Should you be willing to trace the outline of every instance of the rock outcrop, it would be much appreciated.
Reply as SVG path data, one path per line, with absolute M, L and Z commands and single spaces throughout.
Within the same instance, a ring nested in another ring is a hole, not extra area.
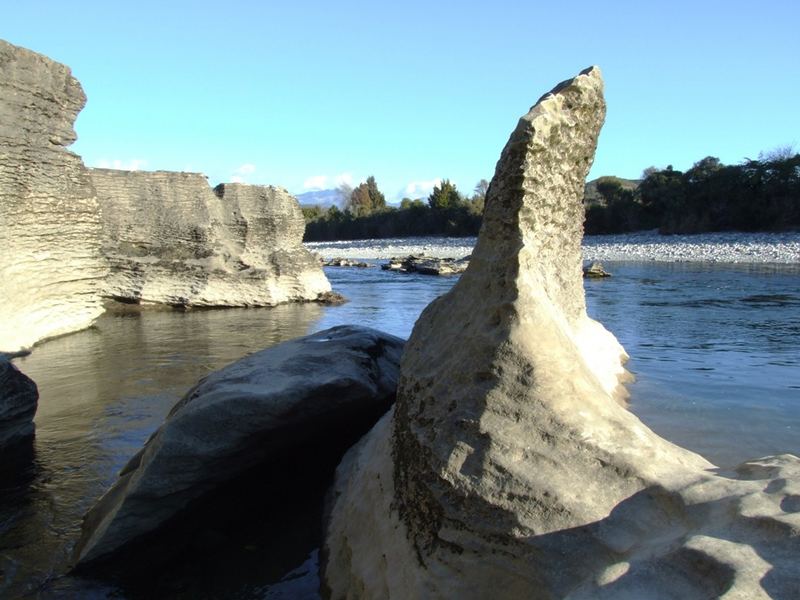
M 35 430 L 33 419 L 37 408 L 38 392 L 36 384 L 6 359 L 0 356 L 0 450 L 33 436 Z
M 101 232 L 99 206 L 89 175 L 79 156 L 65 149 L 77 138 L 72 126 L 85 101 L 83 90 L 68 68 L 41 55 L 0 40 L 0 248 L 0 351 L 15 352 L 29 348 L 39 340 L 85 328 L 103 312 L 101 300 L 97 292 L 99 283 L 108 271 L 99 251 Z
M 604 269 L 603 265 L 600 262 L 594 261 L 588 265 L 583 268 L 583 274 L 584 278 L 592 279 L 607 278 L 612 275 Z
M 787 455 L 750 462 L 723 477 L 703 458 L 657 437 L 617 400 L 624 352 L 610 333 L 586 317 L 580 255 L 583 183 L 591 163 L 605 111 L 600 70 L 592 67 L 546 94 L 519 122 L 501 156 L 488 191 L 483 225 L 469 267 L 449 293 L 434 301 L 421 315 L 403 354 L 397 404 L 345 458 L 338 469 L 324 550 L 323 581 L 330 598 L 578 598 L 792 598 L 800 594 L 800 459 Z
M 395 271 L 405 273 L 415 273 L 440 276 L 454 275 L 463 273 L 468 268 L 470 256 L 459 259 L 449 258 L 438 258 L 422 256 L 410 255 L 404 258 L 392 257 L 389 262 L 381 265 L 382 270 Z
M 123 171 L 92 168 L 91 173 L 100 201 L 103 218 L 103 253 L 109 260 L 111 272 L 103 288 L 103 295 L 125 302 L 151 302 L 182 306 L 270 306 L 291 301 L 315 300 L 322 294 L 330 291 L 330 285 L 318 263 L 302 245 L 304 221 L 296 200 L 281 188 L 240 184 L 223 184 L 212 190 L 201 173 Z
M 372 265 L 367 262 L 338 257 L 327 260 L 321 260 L 321 264 L 326 267 L 347 267 L 366 268 L 370 268 Z
M 119 480 L 87 514 L 77 556 L 82 564 L 105 558 L 165 525 L 191 502 L 260 464 L 272 464 L 279 471 L 288 467 L 298 477 L 311 477 L 319 463 L 329 461 L 328 480 L 344 451 L 359 439 L 394 402 L 403 340 L 363 327 L 341 326 L 281 344 L 246 357 L 202 379 L 172 410 L 163 425 L 121 472 Z M 275 496 L 288 495 L 283 481 L 272 481 Z

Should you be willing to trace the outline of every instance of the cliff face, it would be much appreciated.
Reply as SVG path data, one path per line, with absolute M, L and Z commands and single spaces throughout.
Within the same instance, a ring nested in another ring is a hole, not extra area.
M 194 173 L 116 171 L 105 169 L 91 169 L 91 175 L 100 200 L 103 232 L 103 253 L 109 260 L 111 272 L 103 287 L 103 295 L 128 302 L 152 302 L 186 306 L 268 306 L 290 301 L 315 299 L 322 293 L 330 291 L 330 286 L 318 263 L 302 245 L 304 222 L 297 201 L 282 188 L 236 184 L 221 185 L 212 191 L 203 175 Z
M 488 191 L 482 228 L 467 271 L 450 291 L 427 307 L 417 322 L 403 354 L 396 406 L 343 460 L 337 472 L 325 546 L 324 582 L 331 598 L 526 598 L 679 598 L 795 596 L 800 587 L 796 558 L 800 548 L 800 459 L 787 455 L 746 463 L 728 477 L 714 476 L 710 462 L 655 435 L 617 400 L 625 353 L 610 333 L 586 316 L 580 259 L 583 183 L 591 164 L 605 111 L 600 70 L 592 67 L 546 94 L 520 121 L 502 153 Z
M 100 221 L 99 206 L 91 180 L 79 156 L 65 149 L 77 138 L 72 126 L 85 101 L 83 90 L 68 68 L 43 56 L 0 40 L 0 248 L 0 351 L 13 352 L 30 347 L 39 340 L 88 327 L 103 310 L 98 292 L 99 283 L 108 270 L 100 254 Z

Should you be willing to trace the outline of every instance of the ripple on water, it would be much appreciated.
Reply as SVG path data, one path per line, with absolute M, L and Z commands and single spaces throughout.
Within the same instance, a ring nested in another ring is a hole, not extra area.
M 120 590 L 64 575 L 84 511 L 104 492 L 122 466 L 141 446 L 176 401 L 198 378 L 248 353 L 287 339 L 345 323 L 360 323 L 406 338 L 422 308 L 449 289 L 457 279 L 385 272 L 378 269 L 325 268 L 334 288 L 351 301 L 341 306 L 294 305 L 272 309 L 235 309 L 212 311 L 150 311 L 105 314 L 94 329 L 50 341 L 14 362 L 37 382 L 41 393 L 36 439 L 11 474 L 0 467 L 0 597 L 107 597 Z M 800 235 L 724 234 L 687 239 L 642 235 L 587 238 L 586 256 L 606 260 L 612 279 L 586 282 L 588 311 L 616 335 L 631 356 L 629 366 L 638 379 L 631 387 L 633 411 L 658 433 L 725 466 L 753 457 L 784 452 L 800 453 L 800 300 Z M 394 240 L 308 245 L 325 255 L 373 260 L 422 251 L 434 256 L 462 256 L 470 253 L 474 240 L 448 238 L 434 241 Z M 743 255 L 762 262 L 730 265 Z M 635 262 L 609 262 L 610 257 L 631 257 Z M 794 257 L 794 264 L 766 264 L 777 257 L 785 262 Z M 678 255 L 688 263 L 662 262 Z M 697 262 L 711 255 L 717 263 Z

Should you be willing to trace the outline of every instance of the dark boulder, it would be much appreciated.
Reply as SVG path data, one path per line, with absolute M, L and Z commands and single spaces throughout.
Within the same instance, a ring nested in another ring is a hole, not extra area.
M 38 390 L 36 384 L 6 359 L 0 357 L 0 449 L 8 447 L 33 436 L 35 427 L 33 421 L 38 402 Z
M 315 478 L 326 479 L 318 488 L 320 499 L 342 454 L 373 426 L 394 401 L 403 340 L 365 327 L 340 326 L 257 352 L 205 377 L 177 403 L 161 426 L 121 472 L 118 480 L 85 516 L 82 536 L 75 553 L 80 565 L 101 562 L 123 549 L 134 546 L 189 511 L 205 496 L 214 496 L 227 486 L 235 486 L 237 498 L 245 499 L 251 477 L 271 489 L 273 498 L 291 498 L 291 488 Z M 283 510 L 278 504 L 268 508 L 272 512 Z

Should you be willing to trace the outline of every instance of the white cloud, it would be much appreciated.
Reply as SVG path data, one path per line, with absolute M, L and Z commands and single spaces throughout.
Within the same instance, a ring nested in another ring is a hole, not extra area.
M 420 198 L 425 197 L 431 194 L 434 187 L 439 185 L 441 181 L 440 177 L 435 179 L 409 182 L 405 188 L 405 196 L 412 198 Z
M 95 163 L 95 167 L 122 170 L 136 171 L 146 166 L 147 161 L 142 159 L 133 159 L 126 161 L 116 159 L 112 160 L 106 159 L 100 159 Z
M 253 163 L 243 163 L 235 169 L 232 174 L 228 177 L 229 182 L 234 183 L 247 183 L 247 176 L 251 175 L 256 172 L 257 168 Z
M 239 175 L 248 175 L 254 173 L 256 170 L 256 166 L 251 163 L 244 163 L 235 170 L 235 173 Z
M 351 186 L 353 185 L 353 178 L 352 174 L 348 172 L 345 172 L 338 175 L 334 176 L 333 180 L 336 187 L 338 187 L 344 184 Z
M 307 178 L 302 185 L 304 189 L 315 190 L 320 190 L 325 189 L 327 183 L 328 177 L 324 175 L 318 175 Z

